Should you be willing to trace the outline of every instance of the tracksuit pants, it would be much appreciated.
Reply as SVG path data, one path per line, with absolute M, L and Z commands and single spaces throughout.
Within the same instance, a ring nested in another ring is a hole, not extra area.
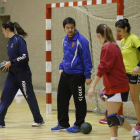
M 58 87 L 57 101 L 57 105 L 58 121 L 59 124 L 64 127 L 68 127 L 70 126 L 69 121 L 68 110 L 69 112 L 69 102 L 72 95 L 74 100 L 76 111 L 76 118 L 75 125 L 80 127 L 82 123 L 84 123 L 86 115 L 87 109 L 87 107 L 85 97 L 85 77 L 83 73 L 77 74 L 68 74 L 63 71 L 61 75 Z
M 40 123 L 44 120 L 43 119 L 40 113 L 40 112 L 36 98 L 35 94 L 33 90 L 33 88 L 31 76 L 32 75 L 30 70 L 25 70 L 27 71 L 17 72 L 8 72 L 8 74 L 5 82 L 3 91 L 1 96 L 0 107 L 0 125 L 6 126 L 4 121 L 6 113 L 8 109 L 8 108 L 12 102 L 19 88 L 21 90 L 29 106 L 33 116 L 34 120 L 34 122 Z

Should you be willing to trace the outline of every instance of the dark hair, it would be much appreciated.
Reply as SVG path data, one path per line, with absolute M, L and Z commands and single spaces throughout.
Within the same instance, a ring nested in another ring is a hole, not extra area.
M 117 44 L 113 36 L 112 31 L 106 24 L 102 24 L 98 25 L 98 26 L 96 30 L 96 33 L 100 33 L 104 38 L 106 43 L 107 42 L 112 42 L 117 45 Z
M 129 23 L 128 20 L 129 19 L 124 18 L 126 19 L 121 19 L 119 20 L 115 23 L 115 27 L 123 28 L 123 30 L 126 26 L 127 28 L 127 32 L 130 33 L 131 28 Z
M 68 16 L 65 20 L 64 18 L 63 25 L 64 29 L 65 27 L 65 25 L 68 24 L 74 24 L 74 28 L 76 25 L 75 20 L 73 18 L 69 17 Z
M 20 35 L 24 37 L 26 37 L 28 35 L 17 22 L 14 22 L 14 23 L 10 21 L 6 21 L 2 24 L 2 28 L 6 29 L 9 28 L 11 32 L 15 32 L 15 28 L 16 30 L 18 35 Z

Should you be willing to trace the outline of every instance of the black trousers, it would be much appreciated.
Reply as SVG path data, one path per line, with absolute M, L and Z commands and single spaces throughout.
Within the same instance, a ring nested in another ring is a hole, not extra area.
M 34 122 L 40 123 L 44 120 L 43 119 L 40 113 L 40 112 L 34 91 L 33 90 L 31 75 L 31 71 L 29 70 L 25 70 L 27 71 L 24 71 L 16 73 L 12 72 L 8 72 L 8 74 L 5 82 L 3 91 L 1 96 L 0 109 L 0 125 L 6 126 L 5 125 L 5 121 L 4 121 L 6 113 L 7 113 L 8 108 L 11 104 L 19 88 L 21 90 L 29 106 L 33 116 L 34 120 Z
M 76 120 L 74 124 L 77 126 L 81 126 L 82 123 L 84 123 L 86 115 L 87 109 L 87 107 L 85 97 L 85 77 L 83 73 L 77 74 L 68 74 L 64 72 L 62 72 L 59 83 L 58 88 L 57 100 L 57 104 L 58 122 L 59 124 L 64 127 L 68 127 L 70 126 L 69 121 L 68 110 L 69 112 L 69 102 L 72 95 L 73 95 L 76 111 Z

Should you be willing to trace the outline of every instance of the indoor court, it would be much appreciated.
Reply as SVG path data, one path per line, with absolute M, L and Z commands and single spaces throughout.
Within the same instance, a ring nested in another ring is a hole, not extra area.
M 5 119 L 6 124 L 6 128 L 1 128 L 0 131 L 0 140 L 102 140 L 100 139 L 109 140 L 110 138 L 109 129 L 107 125 L 103 125 L 98 123 L 99 119 L 103 118 L 103 115 L 101 115 L 94 113 L 87 113 L 86 120 L 87 122 L 91 123 L 92 127 L 92 131 L 90 134 L 76 133 L 69 133 L 65 131 L 63 132 L 51 132 L 51 127 L 55 126 L 57 122 L 57 115 L 56 111 L 53 111 L 52 114 L 47 114 L 45 113 L 46 107 L 44 97 L 45 99 L 45 94 L 36 94 L 38 101 L 41 113 L 44 119 L 45 123 L 45 124 L 39 127 L 33 127 L 30 125 L 34 122 L 33 121 L 32 115 L 26 102 L 23 96 L 16 96 L 12 104 L 9 109 Z M 119 128 L 119 140 L 131 140 L 131 136 L 128 132 L 121 128 Z M 74 111 L 70 111 L 70 121 L 71 127 L 73 124 L 75 119 L 75 115 Z M 71 106 L 73 106 L 73 102 L 71 100 Z
M 91 53 L 93 66 L 92 75 L 92 79 L 94 79 L 98 67 L 100 56 L 101 46 L 97 40 L 96 27 L 100 24 L 106 24 L 111 28 L 114 37 L 120 45 L 120 39 L 117 35 L 115 26 L 115 22 L 119 19 L 128 18 L 131 26 L 131 32 L 140 37 L 140 0 L 65 0 L 0 0 L 0 27 L 5 20 L 9 20 L 17 22 L 27 31 L 28 35 L 26 39 L 29 56 L 29 63 L 32 74 L 32 81 L 42 117 L 44 118 L 45 124 L 39 127 L 32 127 L 33 117 L 26 101 L 22 95 L 16 96 L 8 109 L 5 119 L 6 128 L 0 128 L 0 140 L 110 140 L 110 132 L 107 124 L 100 124 L 99 120 L 104 118 L 104 114 L 106 109 L 105 103 L 100 98 L 99 94 L 103 86 L 102 79 L 99 83 L 96 88 L 93 99 L 89 99 L 87 96 L 87 92 L 90 87 L 90 85 L 86 87 L 87 115 L 85 121 L 90 123 L 92 126 L 92 130 L 90 134 L 76 133 L 69 133 L 65 131 L 57 132 L 52 132 L 51 128 L 57 126 L 57 98 L 56 100 L 59 78 L 58 69 L 63 57 L 63 51 L 62 42 L 63 38 L 66 34 L 64 31 L 62 23 L 66 17 L 71 17 L 75 19 L 76 23 L 76 29 L 88 39 Z M 129 95 L 128 102 L 123 104 L 123 112 L 126 119 L 135 127 L 137 121 L 136 119 L 136 115 L 133 104 Z M 7 47 L 8 39 L 5 39 L 0 28 L 0 63 L 4 60 L 8 60 L 7 51 Z M 132 140 L 131 134 L 119 126 L 118 133 L 118 140 Z M 74 107 L 73 96 L 70 101 L 69 112 L 69 116 L 70 125 L 73 126 L 75 119 L 75 105 Z M 0 95 L 1 95 L 7 74 L 0 71 Z

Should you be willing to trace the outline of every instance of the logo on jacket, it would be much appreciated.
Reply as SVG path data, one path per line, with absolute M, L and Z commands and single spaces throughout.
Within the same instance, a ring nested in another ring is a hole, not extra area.
M 25 59 L 26 58 L 26 54 L 22 54 L 22 57 L 18 57 L 17 60 L 18 62 Z
M 75 46 L 75 42 L 73 42 L 72 45 L 73 48 Z
M 11 48 L 13 48 L 13 42 L 11 45 Z

